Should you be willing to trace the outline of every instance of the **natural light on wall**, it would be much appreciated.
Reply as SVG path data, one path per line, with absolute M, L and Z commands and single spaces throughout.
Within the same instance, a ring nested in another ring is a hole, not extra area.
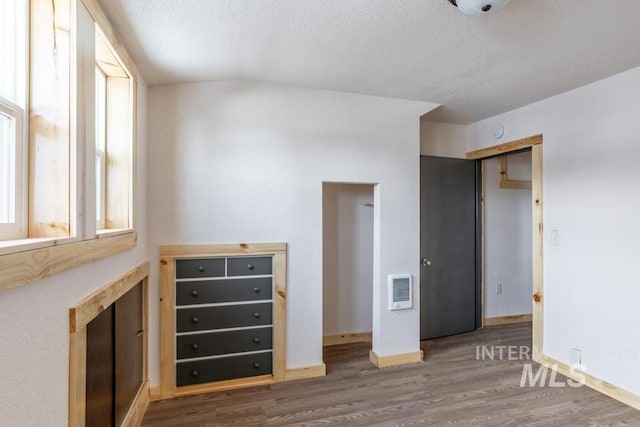
M 26 144 L 24 126 L 25 121 L 26 63 L 26 0 L 0 0 L 0 239 L 14 239 L 26 237 L 26 221 L 25 172 Z

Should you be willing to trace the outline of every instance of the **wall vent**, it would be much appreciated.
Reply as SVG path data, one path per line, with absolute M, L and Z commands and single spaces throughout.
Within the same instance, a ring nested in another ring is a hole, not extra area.
M 412 308 L 412 276 L 409 274 L 400 274 L 396 275 L 390 275 L 388 280 L 389 296 L 389 310 L 395 310 L 408 309 Z

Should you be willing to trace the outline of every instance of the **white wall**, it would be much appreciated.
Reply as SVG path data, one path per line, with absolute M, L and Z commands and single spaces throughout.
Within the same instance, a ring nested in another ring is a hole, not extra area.
M 146 206 L 145 196 L 146 190 L 146 87 L 141 78 L 138 83 L 138 130 L 137 183 L 138 243 L 135 248 L 105 259 L 90 263 L 48 278 L 0 293 L 0 395 L 0 424 L 7 426 L 68 426 L 69 334 L 69 308 L 86 296 L 135 267 L 147 259 Z
M 507 141 L 543 132 L 544 253 L 544 353 L 568 364 L 570 348 L 582 350 L 582 359 L 590 374 L 636 394 L 640 394 L 640 336 L 637 329 L 640 324 L 640 271 L 637 267 L 640 256 L 640 220 L 640 192 L 637 188 L 640 178 L 640 67 L 519 109 L 473 124 L 470 130 L 470 150 L 497 144 L 491 135 L 491 129 L 500 122 L 507 128 Z M 551 245 L 551 230 L 558 230 L 561 238 L 559 246 Z
M 531 189 L 511 189 L 499 188 L 500 162 L 497 157 L 483 161 L 484 198 L 484 260 L 485 270 L 484 317 L 498 317 L 511 315 L 530 314 L 532 310 L 532 207 Z M 508 179 L 531 180 L 531 152 L 508 155 Z M 497 294 L 497 283 L 502 284 L 502 294 Z
M 400 312 L 386 312 L 386 292 L 380 292 L 380 283 L 386 283 L 387 274 L 406 272 L 418 277 L 419 217 L 419 116 L 434 108 L 433 104 L 261 83 L 227 81 L 151 87 L 149 95 L 149 137 L 153 144 L 149 151 L 150 181 L 149 201 L 153 270 L 157 269 L 157 244 L 280 241 L 289 242 L 288 273 L 287 359 L 289 368 L 316 365 L 322 362 L 322 181 L 377 183 L 375 195 L 374 286 L 373 330 L 374 350 L 381 355 L 413 352 L 419 349 L 419 313 L 417 309 Z M 159 354 L 154 350 L 151 361 L 152 373 L 158 373 Z M 157 325 L 157 313 L 152 312 L 151 325 Z M 152 378 L 152 385 L 158 384 L 158 377 Z M 157 285 L 155 272 L 151 284 Z
M 468 125 L 434 122 L 428 121 L 429 113 L 421 118 L 420 125 L 420 154 L 425 155 L 441 157 L 458 158 L 465 158 L 467 150 Z
M 323 336 L 347 333 L 372 332 L 373 277 L 373 208 L 365 205 L 373 203 L 373 185 L 325 183 L 323 190 Z

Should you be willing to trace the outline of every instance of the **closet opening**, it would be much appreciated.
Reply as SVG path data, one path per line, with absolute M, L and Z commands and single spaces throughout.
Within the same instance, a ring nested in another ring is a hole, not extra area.
M 372 338 L 373 274 L 374 234 L 374 185 L 355 183 L 323 183 L 323 218 L 322 223 L 323 245 L 323 357 L 329 372 L 340 368 L 339 360 L 361 360 L 368 365 Z
M 515 323 L 530 323 L 532 319 L 533 268 L 532 259 L 532 155 L 530 150 L 482 160 L 483 180 L 483 263 L 483 327 Z

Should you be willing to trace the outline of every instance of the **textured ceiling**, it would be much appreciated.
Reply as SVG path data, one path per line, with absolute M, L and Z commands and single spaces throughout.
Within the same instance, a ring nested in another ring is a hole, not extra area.
M 468 123 L 519 107 L 640 65 L 640 0 L 514 0 L 500 12 L 490 16 L 470 17 L 463 15 L 444 0 L 103 0 L 102 4 L 149 84 L 160 84 L 209 80 L 242 79 L 283 83 L 301 86 L 432 102 L 443 104 L 429 119 L 458 123 Z

